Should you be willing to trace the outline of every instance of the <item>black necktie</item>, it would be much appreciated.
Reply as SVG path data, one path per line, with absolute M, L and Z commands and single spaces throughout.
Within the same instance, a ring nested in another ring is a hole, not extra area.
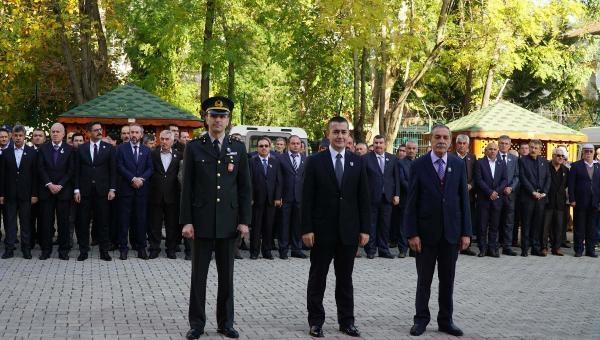
M 213 142 L 213 146 L 217 156 L 221 155 L 220 154 L 220 149 L 219 144 L 220 144 L 218 139 L 215 139 Z
M 298 166 L 296 159 L 296 157 L 299 155 L 292 153 L 293 165 L 294 170 L 297 170 Z
M 338 153 L 336 156 L 335 169 L 334 169 L 337 181 L 340 188 L 341 188 L 342 184 L 343 173 L 343 169 L 342 160 L 341 162 L 342 155 Z
M 503 154 L 502 157 L 504 162 L 506 163 L 506 154 Z
M 136 145 L 134 145 L 134 159 L 137 164 L 138 161 L 138 146 Z
M 57 161 L 58 163 L 59 149 L 59 145 L 56 145 L 55 143 L 54 147 L 53 158 L 53 162 L 56 167 Z
M 97 158 L 98 153 L 98 149 L 97 144 L 94 143 L 93 158 L 92 162 L 95 163 L 95 162 Z

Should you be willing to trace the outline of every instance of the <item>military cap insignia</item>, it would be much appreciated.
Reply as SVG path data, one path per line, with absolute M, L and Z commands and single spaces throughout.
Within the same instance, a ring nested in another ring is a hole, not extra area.
M 216 100 L 214 106 L 218 108 L 222 108 L 223 106 L 223 102 L 220 100 Z

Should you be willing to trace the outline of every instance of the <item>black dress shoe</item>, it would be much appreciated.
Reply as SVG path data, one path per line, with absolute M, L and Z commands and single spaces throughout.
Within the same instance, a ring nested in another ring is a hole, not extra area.
M 570 244 L 568 242 L 564 242 L 561 244 L 561 248 L 571 248 Z
M 297 252 L 293 251 L 291 253 L 291 257 L 303 259 L 306 259 L 307 257 L 307 255 L 300 251 Z
M 384 254 L 379 254 L 379 257 L 390 259 L 391 259 L 395 258 L 395 256 L 389 253 L 382 253 Z
M 508 249 L 504 249 L 502 253 L 505 255 L 512 256 L 517 256 L 517 253 L 512 250 L 507 248 Z
M 186 339 L 197 339 L 202 335 L 204 334 L 204 330 L 202 330 L 191 328 L 186 334 Z
M 484 251 L 480 251 L 477 255 L 477 257 L 484 257 L 486 256 L 486 252 Z
M 98 244 L 99 243 L 95 240 L 92 240 L 90 244 L 90 246 L 97 246 Z
M 224 327 L 226 328 L 221 328 L 217 329 L 217 332 L 223 335 L 228 338 L 239 338 L 239 333 L 232 327 Z
M 360 331 L 353 325 L 343 327 L 341 325 L 339 330 L 343 333 L 351 337 L 360 337 Z
M 458 337 L 463 335 L 463 331 L 452 323 L 450 324 L 445 326 L 441 326 L 439 327 L 439 331 L 442 332 Z
M 69 256 L 67 252 L 59 252 L 59 259 L 62 260 L 67 260 L 67 261 L 69 260 Z
M 528 252 L 526 251 L 522 251 L 521 254 L 522 257 L 527 257 L 528 256 Z
M 121 250 L 123 251 L 120 251 L 120 254 L 119 259 L 122 260 L 127 260 L 128 256 L 128 253 L 129 252 Z
M 413 336 L 418 336 L 422 335 L 425 331 L 426 329 L 426 325 L 423 325 L 415 323 L 411 328 L 409 333 Z
M 499 258 L 500 257 L 499 252 L 498 250 L 494 250 L 496 251 L 491 251 L 491 252 L 490 256 L 495 258 Z
M 254 254 L 251 254 L 250 257 L 250 259 L 254 260 L 258 259 L 258 256 Z
M 460 254 L 471 256 L 476 256 L 477 254 L 472 250 L 468 248 L 467 249 L 460 251 Z
M 287 260 L 288 259 L 288 255 L 286 254 L 281 254 L 280 253 L 279 258 L 283 260 Z
M 86 252 L 82 253 L 81 252 L 77 258 L 77 261 L 83 261 L 87 259 L 88 259 L 88 253 Z
M 100 259 L 106 261 L 112 261 L 112 257 L 109 255 L 108 251 L 101 251 L 100 254 Z
M 576 252 L 574 256 L 575 257 L 582 257 L 583 253 L 581 252 Z
M 404 258 L 406 257 L 406 253 L 404 251 L 400 251 L 398 255 L 398 258 Z
M 374 259 L 375 255 L 373 254 L 367 254 L 367 258 L 370 259 Z
M 265 259 L 272 260 L 274 259 L 273 255 L 269 252 L 264 254 L 263 253 L 263 258 Z
M 26 259 L 32 259 L 31 250 L 29 249 L 24 249 L 22 250 L 23 258 Z
M 145 249 L 142 249 L 138 251 L 137 256 L 137 257 L 141 259 L 146 260 L 148 259 L 148 255 Z
M 594 258 L 598 258 L 598 254 L 594 252 L 586 252 L 586 256 Z
M 311 326 L 309 331 L 309 335 L 313 337 L 324 337 L 323 331 L 321 326 Z
M 151 250 L 153 251 L 150 251 L 149 255 L 149 259 L 154 259 L 158 258 L 160 252 L 155 250 Z
M 5 251 L 2 256 L 2 259 L 8 259 L 14 257 L 14 251 L 12 250 L 5 250 Z
M 186 251 L 185 254 L 184 259 L 187 261 L 191 261 L 192 259 L 191 253 Z
M 46 252 L 44 251 L 40 254 L 39 259 L 42 260 L 46 260 L 50 258 L 51 253 L 50 252 Z
M 166 256 L 167 254 L 167 258 L 172 259 L 176 259 L 177 257 L 176 252 L 174 251 L 167 251 Z

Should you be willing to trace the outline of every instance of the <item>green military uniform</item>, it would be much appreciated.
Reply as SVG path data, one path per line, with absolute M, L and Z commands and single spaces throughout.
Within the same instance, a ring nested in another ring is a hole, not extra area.
M 194 230 L 192 265 L 192 276 L 190 292 L 189 323 L 192 329 L 203 330 L 206 323 L 205 305 L 206 295 L 206 281 L 210 262 L 214 250 L 218 276 L 217 313 L 217 322 L 219 330 L 233 328 L 233 271 L 235 240 L 238 233 L 237 224 L 249 224 L 251 220 L 251 186 L 247 155 L 245 145 L 227 135 L 215 146 L 210 135 L 206 133 L 199 138 L 188 143 L 185 150 L 180 215 L 180 224 L 193 224 Z M 234 103 L 223 97 L 212 97 L 203 103 L 204 107 L 225 102 L 231 109 Z M 228 110 L 222 114 L 229 114 Z

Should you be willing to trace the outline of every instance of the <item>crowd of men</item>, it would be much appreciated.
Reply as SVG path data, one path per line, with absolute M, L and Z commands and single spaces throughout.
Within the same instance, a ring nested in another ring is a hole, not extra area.
M 186 259 L 191 259 L 190 244 L 182 239 L 179 212 L 182 165 L 185 147 L 192 137 L 173 125 L 156 136 L 145 133 L 142 126 L 135 124 L 122 127 L 120 136 L 106 135 L 100 122 L 88 124 L 87 138 L 81 133 L 65 133 L 64 127 L 58 122 L 51 127 L 48 142 L 44 130 L 34 129 L 27 145 L 25 128 L 21 125 L 0 128 L 0 199 L 5 248 L 2 259 L 12 258 L 18 243 L 24 258 L 31 258 L 31 249 L 39 243 L 42 261 L 52 255 L 53 245 L 58 244 L 58 258 L 68 260 L 76 236 L 80 261 L 86 260 L 91 246 L 98 245 L 101 259 L 111 261 L 110 251 L 119 249 L 119 259 L 126 260 L 131 247 L 140 259 L 153 259 L 159 256 L 164 237 L 166 256 L 172 260 L 183 247 Z M 570 247 L 566 235 L 571 206 L 573 210 L 573 244 L 575 255 L 597 257 L 595 247 L 600 237 L 597 212 L 600 204 L 600 165 L 596 159 L 593 145 L 583 145 L 582 159 L 569 165 L 567 149 L 561 146 L 553 150 L 551 161 L 541 156 L 542 144 L 538 139 L 520 144 L 518 151 L 512 150 L 511 137 L 503 136 L 485 146 L 485 156 L 479 160 L 469 150 L 469 136 L 459 134 L 454 141 L 454 152 L 466 165 L 472 224 L 478 253 L 469 248 L 461 254 L 482 256 L 518 255 L 512 247 L 520 247 L 521 256 L 554 254 L 562 257 L 561 247 Z M 252 189 L 252 220 L 248 241 L 238 235 L 235 258 L 242 259 L 240 249 L 249 249 L 251 259 L 274 259 L 272 251 L 276 250 L 280 258 L 307 258 L 300 231 L 302 194 L 306 147 L 298 136 L 273 140 L 267 137 L 258 139 L 256 152 L 248 154 Z M 366 159 L 371 205 L 369 240 L 364 248 L 367 257 L 395 258 L 390 249 L 398 248 L 398 257 L 403 258 L 411 253 L 403 230 L 411 163 L 417 158 L 418 146 L 413 140 L 399 146 L 396 155 L 385 152 L 388 141 L 378 135 L 369 146 L 349 138 L 346 150 Z M 319 142 L 319 151 L 329 148 L 329 139 Z

